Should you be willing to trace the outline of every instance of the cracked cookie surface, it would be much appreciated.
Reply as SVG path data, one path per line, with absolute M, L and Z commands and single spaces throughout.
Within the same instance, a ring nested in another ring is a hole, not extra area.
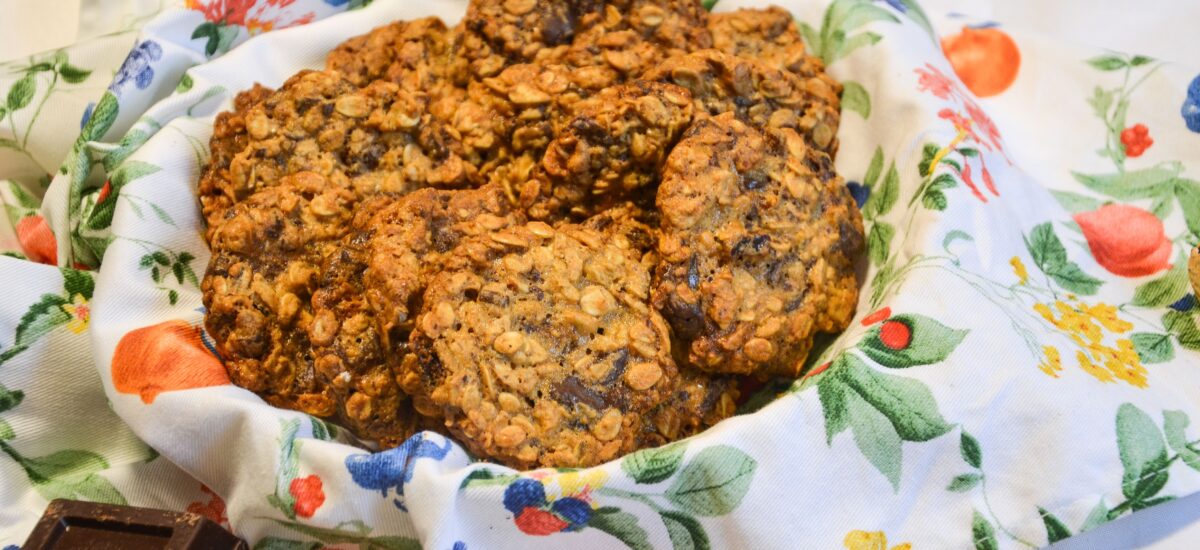
M 671 323 L 690 364 L 707 371 L 741 374 L 798 376 L 816 332 L 835 332 L 846 328 L 857 301 L 858 283 L 853 266 L 863 247 L 862 218 L 841 178 L 835 174 L 828 156 L 810 147 L 792 129 L 769 130 L 764 134 L 728 113 L 694 124 L 668 158 L 656 200 L 663 219 L 658 249 L 661 257 L 653 303 Z
M 657 406 L 674 386 L 675 371 L 666 322 L 648 306 L 650 278 L 637 253 L 588 228 L 566 225 L 554 228 L 539 221 L 470 239 L 461 245 L 446 268 L 430 283 L 410 341 L 413 348 L 401 373 L 402 386 L 416 397 L 418 409 L 433 409 L 445 416 L 446 427 L 473 451 L 514 467 L 577 467 L 597 464 L 636 448 L 645 413 Z

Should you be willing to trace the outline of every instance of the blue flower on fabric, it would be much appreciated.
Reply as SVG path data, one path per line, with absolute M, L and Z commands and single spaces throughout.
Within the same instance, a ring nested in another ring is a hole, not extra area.
M 163 52 L 162 47 L 156 42 L 152 40 L 147 40 L 137 44 L 130 52 L 118 70 L 108 89 L 118 96 L 122 88 L 132 81 L 138 89 L 146 89 L 151 83 L 154 77 L 154 71 L 151 66 L 152 62 L 161 59 Z
M 20 550 L 20 547 L 14 544 L 15 545 L 9 545 L 4 547 L 3 550 Z
M 326 4 L 336 7 L 340 7 L 346 5 L 350 0 L 324 0 Z
M 854 181 L 848 181 L 846 184 L 858 207 L 861 209 L 870 196 L 870 189 L 858 182 Z
M 518 515 L 527 508 L 537 508 L 544 507 L 547 503 L 544 487 L 540 481 L 526 478 L 521 478 L 509 485 L 504 494 L 503 503 L 506 509 L 514 515 Z
M 465 542 L 461 541 L 456 541 L 453 546 L 451 550 L 468 550 L 468 548 Z
M 1188 129 L 1194 132 L 1200 133 L 1200 74 L 1190 82 L 1190 84 L 1187 90 L 1187 96 L 1181 108 L 1181 114 Z
M 893 8 L 902 13 L 907 13 L 908 7 L 904 4 L 902 0 L 885 0 L 883 1 Z
M 1194 294 L 1189 293 L 1170 305 L 1170 308 L 1180 312 L 1187 312 L 1194 308 L 1197 304 L 1197 300 Z
M 593 511 L 591 505 L 577 498 L 571 497 L 567 497 L 556 500 L 551 507 L 552 511 L 570 524 L 564 530 L 569 532 L 578 531 L 585 527 L 591 518 Z
M 81 129 L 85 127 L 87 123 L 90 120 L 97 102 L 89 102 L 81 118 L 80 125 Z
M 371 454 L 356 454 L 345 457 L 345 465 L 355 483 L 365 489 L 378 490 L 386 497 L 389 489 L 395 489 L 397 496 L 403 496 L 405 483 L 411 481 L 417 459 L 426 458 L 441 460 L 447 455 L 451 448 L 450 440 L 444 440 L 444 446 L 439 446 L 424 437 L 424 433 L 418 433 L 397 447 L 389 450 Z M 407 509 L 398 497 L 393 503 L 402 510 Z

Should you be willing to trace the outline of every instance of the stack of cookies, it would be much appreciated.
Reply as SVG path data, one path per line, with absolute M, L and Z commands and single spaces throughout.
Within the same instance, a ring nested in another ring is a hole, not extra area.
M 217 116 L 211 157 L 197 188 L 213 256 L 202 284 L 207 326 L 234 382 L 277 406 L 335 420 L 364 440 L 393 447 L 420 429 L 445 432 L 476 455 L 518 468 L 588 466 L 694 434 L 733 414 L 744 381 L 800 376 L 815 334 L 844 330 L 854 312 L 858 289 L 854 265 L 863 248 L 862 218 L 830 159 L 836 152 L 840 85 L 827 76 L 820 61 L 807 55 L 791 16 L 779 8 L 711 14 L 693 0 L 473 0 L 462 23 L 449 29 L 437 18 L 396 22 L 349 40 L 329 54 L 326 70 L 299 72 L 275 91 L 261 86 L 238 94 L 234 110 Z

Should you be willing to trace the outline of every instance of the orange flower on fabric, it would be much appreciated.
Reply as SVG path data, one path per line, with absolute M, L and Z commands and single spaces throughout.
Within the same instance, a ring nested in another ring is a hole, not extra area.
M 55 237 L 46 220 L 41 215 L 34 215 L 23 218 L 17 223 L 15 228 L 18 240 L 26 256 L 32 261 L 52 265 L 57 265 L 57 245 Z
M 1075 214 L 1074 219 L 1080 226 L 1095 260 L 1109 272 L 1124 277 L 1139 277 L 1151 275 L 1170 268 L 1172 244 L 1165 234 L 1162 222 L 1151 213 L 1137 207 L 1120 204 L 1108 204 L 1094 211 Z
M 942 47 L 955 72 L 969 89 L 978 97 L 988 97 L 1000 94 L 1010 87 L 1017 77 L 1021 60 L 1020 51 L 1012 38 L 1000 29 L 963 27 L 959 34 L 948 36 L 942 39 Z
M 1138 124 L 1124 129 L 1120 134 L 1120 139 L 1125 149 L 1126 156 L 1131 158 L 1141 156 L 1147 148 L 1153 145 L 1154 141 L 1149 135 L 1149 129 L 1143 124 Z
M 200 330 L 181 320 L 171 320 L 159 324 L 137 329 L 126 334 L 118 343 L 112 359 L 112 381 L 117 392 L 140 395 L 143 403 L 151 404 L 161 392 L 231 384 L 226 371 L 219 360 L 206 349 L 200 338 Z

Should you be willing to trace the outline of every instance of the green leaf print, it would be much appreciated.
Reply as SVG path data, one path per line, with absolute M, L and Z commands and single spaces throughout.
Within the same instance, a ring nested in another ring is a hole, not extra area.
M 871 111 L 871 103 L 869 95 L 863 86 L 857 82 L 849 81 L 844 81 L 841 99 L 841 104 L 844 109 L 856 112 L 865 119 L 869 118 Z
M 960 452 L 965 462 L 971 466 L 977 469 L 981 468 L 982 464 L 982 455 L 980 446 L 977 440 L 967 432 L 963 430 L 960 437 Z
M 2 418 L 0 418 L 0 442 L 1 442 L 13 439 L 17 436 L 16 435 L 10 424 Z
M 1051 194 L 1065 210 L 1072 214 L 1096 210 L 1103 205 L 1102 201 L 1081 194 L 1065 191 L 1060 191 L 1050 190 Z
M 1200 472 L 1200 453 L 1193 449 L 1188 443 L 1185 432 L 1190 422 L 1185 412 L 1169 410 L 1163 412 L 1164 418 L 1163 429 L 1167 442 L 1170 447 L 1187 466 Z
M 1165 363 L 1175 358 L 1175 351 L 1170 336 L 1165 334 L 1151 333 L 1133 333 L 1130 338 L 1142 363 L 1148 364 Z
M 709 550 L 711 546 L 706 532 L 698 520 L 686 514 L 672 511 L 661 512 L 661 516 L 671 541 L 673 550 Z
M 1200 182 L 1183 178 L 1176 178 L 1174 185 L 1175 198 L 1179 201 L 1189 231 L 1194 238 L 1200 238 Z
M 110 91 L 106 91 L 94 109 L 92 116 L 82 131 L 81 138 L 85 141 L 93 141 L 100 140 L 104 135 L 111 128 L 119 113 L 119 105 L 116 96 Z
M 880 188 L 873 191 L 864 207 L 864 214 L 871 219 L 886 215 L 896 203 L 899 197 L 900 190 L 899 175 L 895 167 L 895 163 L 892 161 Z
M 1060 541 L 1070 537 L 1071 533 L 1069 529 L 1064 523 L 1051 513 L 1039 506 L 1038 511 L 1043 521 L 1047 534 L 1048 543 L 1052 543 Z
M 601 507 L 595 511 L 589 520 L 587 525 L 609 534 L 613 536 L 634 550 L 653 550 L 653 545 L 650 544 L 646 531 L 638 524 L 636 516 L 615 507 Z
M 948 485 L 946 489 L 953 492 L 965 492 L 971 490 L 983 480 L 982 475 L 975 473 L 968 473 L 956 476 Z
M 641 450 L 626 456 L 621 463 L 621 469 L 639 484 L 651 484 L 663 481 L 675 474 L 682 464 L 686 444 L 680 443 L 674 443 L 661 447 Z
M 1045 222 L 1034 227 L 1029 236 L 1025 237 L 1025 243 L 1035 263 L 1039 269 L 1067 291 L 1082 295 L 1094 295 L 1104 282 L 1087 274 L 1076 264 L 1068 259 L 1066 250 L 1053 228 L 1051 222 Z
M 748 490 L 757 466 L 756 461 L 744 452 L 728 445 L 719 445 L 701 450 L 684 468 L 664 496 L 685 511 L 699 516 L 717 516 L 728 514 L 738 506 Z
M 421 544 L 415 539 L 396 536 L 386 536 L 370 537 L 371 528 L 359 520 L 344 522 L 333 528 L 324 528 L 311 526 L 296 522 L 272 520 L 276 523 L 287 528 L 311 537 L 328 545 L 357 544 L 359 548 L 370 550 L 421 550 Z
M 1197 327 L 1196 318 L 1186 313 L 1171 310 L 1166 312 L 1162 317 L 1162 321 L 1165 328 L 1178 339 L 1180 345 L 1188 349 L 1195 350 L 1200 350 L 1200 327 Z
M 111 226 L 117 200 L 123 187 L 137 179 L 152 174 L 161 170 L 158 166 L 139 161 L 130 161 L 123 164 L 110 175 L 109 182 L 111 188 L 109 192 L 90 214 L 86 222 L 86 227 L 95 230 L 105 229 Z M 163 220 L 171 225 L 170 218 Z M 160 218 L 165 214 L 160 214 Z
M 999 550 L 999 546 L 994 529 L 989 521 L 976 510 L 973 515 L 972 524 L 972 537 L 975 550 Z
M 106 171 L 111 174 L 135 151 L 140 147 L 151 137 L 151 133 L 145 131 L 140 129 L 135 129 L 126 133 L 115 149 L 107 153 L 103 160 L 103 165 Z M 157 128 L 156 124 L 151 128 Z
M 891 368 L 905 368 L 936 363 L 944 361 L 964 339 L 969 331 L 952 329 L 929 317 L 915 314 L 899 314 L 892 317 L 870 329 L 858 346 L 869 357 L 881 365 Z M 888 330 L 886 336 L 883 330 Z
M 0 437 L 0 450 L 8 455 L 22 467 L 34 488 L 42 497 L 48 500 L 62 498 L 119 504 L 126 504 L 126 500 L 108 480 L 98 475 L 99 472 L 109 467 L 108 462 L 98 454 L 83 450 L 62 450 L 43 457 L 29 458 L 23 456 Z
M 706 10 L 711 11 L 716 4 L 718 0 L 702 0 L 702 5 Z
M 834 436 L 849 428 L 849 420 L 846 402 L 848 392 L 850 391 L 840 379 L 833 375 L 825 375 L 818 383 L 818 394 L 825 418 L 826 438 L 827 445 L 831 444 Z M 840 355 L 835 361 L 832 368 L 843 368 L 845 361 Z
M 88 300 L 92 298 L 95 284 L 92 274 L 88 272 L 67 268 L 61 269 L 64 279 L 64 286 L 67 296 L 74 297 L 72 296 L 79 295 Z
M 807 47 L 828 66 L 859 48 L 879 41 L 881 36 L 870 31 L 852 35 L 853 31 L 872 22 L 883 21 L 898 23 L 898 19 L 887 10 L 864 0 L 834 0 L 825 11 L 820 30 L 816 29 L 804 22 L 798 24 Z
M 1102 71 L 1113 71 L 1125 68 L 1130 64 L 1127 61 L 1119 57 L 1110 55 L 1104 55 L 1091 58 L 1085 61 L 1091 66 Z
M 276 486 L 275 493 L 267 496 L 268 503 L 281 511 L 290 519 L 295 519 L 295 508 L 296 500 L 289 490 L 289 484 L 297 477 L 299 468 L 299 450 L 300 444 L 296 439 L 300 424 L 300 419 L 281 420 L 281 433 L 279 439 L 280 448 L 278 458 L 279 464 L 276 471 Z
M 274 537 L 266 537 L 256 542 L 252 550 L 316 550 L 324 545 L 317 542 L 305 542 Z
M 68 63 L 64 63 L 58 70 L 59 75 L 68 83 L 76 84 L 84 82 L 91 74 L 93 71 L 74 66 Z
M 1176 162 L 1168 162 L 1144 169 L 1100 175 L 1094 175 L 1072 172 L 1073 177 L 1087 188 L 1118 200 L 1133 200 L 1153 198 L 1174 192 L 1174 180 L 1182 170 L 1182 165 Z
M 883 154 L 881 146 L 877 146 L 870 162 L 867 170 L 863 178 L 863 184 L 873 191 L 878 179 L 882 172 L 883 164 Z
M 35 341 L 57 327 L 70 322 L 71 316 L 61 307 L 71 302 L 61 296 L 52 294 L 44 294 L 36 303 L 31 306 L 19 320 L 15 335 L 15 340 L 12 346 L 0 353 L 0 364 L 4 363 L 26 349 Z
M 0 383 L 0 413 L 8 411 L 19 405 L 24 400 L 24 392 L 20 390 L 10 390 Z
M 1156 495 L 1167 483 L 1169 462 L 1165 443 L 1162 434 L 1149 416 L 1132 404 L 1126 403 L 1119 407 L 1116 419 L 1117 442 L 1124 471 L 1122 482 L 1122 494 L 1136 506 L 1139 502 L 1148 500 Z
M 8 92 L 6 99 L 6 108 L 9 113 L 22 109 L 29 105 L 36 92 L 36 79 L 34 73 L 30 72 L 15 82 Z
M 896 491 L 899 487 L 902 465 L 902 440 L 896 429 L 888 417 L 857 394 L 853 392 L 847 392 L 845 403 L 847 421 L 852 431 L 854 441 L 859 449 L 871 464 L 875 466 L 889 481 Z
M 1131 303 L 1135 306 L 1149 308 L 1160 308 L 1172 304 L 1188 292 L 1190 286 L 1186 270 L 1186 261 L 1177 261 L 1173 267 L 1163 276 L 1157 279 L 1138 286 Z
M 868 246 L 868 253 L 871 263 L 878 265 L 883 264 L 890 254 L 890 243 L 895 234 L 895 230 L 893 226 L 882 221 L 874 222 L 869 231 L 867 240 Z
M 937 408 L 936 402 L 926 385 L 916 380 L 882 373 L 869 367 L 853 354 L 842 354 L 846 358 L 845 367 L 834 373 L 847 387 L 887 417 L 904 441 L 927 441 L 944 434 L 952 428 L 943 418 Z
M 1109 511 L 1102 499 L 1089 513 L 1085 519 L 1079 530 L 1080 533 L 1088 531 L 1109 521 Z

